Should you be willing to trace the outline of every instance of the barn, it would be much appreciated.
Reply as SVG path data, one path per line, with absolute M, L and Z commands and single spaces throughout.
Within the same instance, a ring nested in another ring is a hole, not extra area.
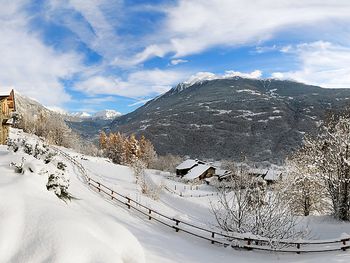
M 11 95 L 0 95 L 0 144 L 6 144 L 7 139 L 9 134 L 9 127 L 11 126 L 12 122 L 11 123 L 12 118 L 11 113 L 15 111 L 15 102 L 14 91 L 12 90 L 10 94 Z

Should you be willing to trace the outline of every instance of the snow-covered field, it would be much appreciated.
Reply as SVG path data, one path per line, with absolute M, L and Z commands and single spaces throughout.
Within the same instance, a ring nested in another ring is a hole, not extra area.
M 0 262 L 120 262 L 127 263 L 140 262 L 163 263 L 186 262 L 326 262 L 348 262 L 350 258 L 350 251 L 315 254 L 278 254 L 274 253 L 236 250 L 215 245 L 182 232 L 176 232 L 123 207 L 113 204 L 101 195 L 89 189 L 82 179 L 79 170 L 61 156 L 53 157 L 66 163 L 70 182 L 69 192 L 76 198 L 66 204 L 45 188 L 48 178 L 47 174 L 42 174 L 42 170 L 53 169 L 42 161 L 20 151 L 15 153 L 8 151 L 6 146 L 0 146 Z M 210 186 L 200 185 L 198 189 L 169 179 L 167 174 L 149 170 L 146 176 L 156 185 L 161 184 L 171 189 L 188 194 L 188 197 L 182 197 L 169 191 L 164 186 L 160 191 L 159 200 L 154 200 L 141 194 L 132 171 L 127 167 L 113 164 L 106 159 L 83 156 L 67 149 L 61 149 L 81 162 L 91 176 L 121 193 L 168 215 L 201 225 L 214 223 L 213 217 L 210 213 L 210 200 L 215 201 L 216 196 L 200 197 L 189 197 L 197 194 L 216 193 Z M 310 217 L 303 222 L 308 224 L 313 238 L 322 239 L 337 238 L 344 233 L 350 233 L 350 224 L 337 222 L 328 217 Z M 27 170 L 24 174 L 15 173 L 13 167 L 8 166 L 12 162 L 20 162 L 24 156 L 26 165 L 33 168 L 33 173 Z M 11 137 L 29 136 L 13 129 Z

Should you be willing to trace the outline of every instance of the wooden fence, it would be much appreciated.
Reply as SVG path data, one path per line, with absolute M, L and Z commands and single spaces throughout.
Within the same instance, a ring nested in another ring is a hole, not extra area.
M 69 155 L 56 147 L 51 147 L 57 152 L 73 163 L 78 169 L 83 176 L 83 180 L 87 183 L 90 188 L 103 195 L 115 203 L 133 210 L 143 215 L 149 220 L 153 220 L 178 232 L 180 231 L 204 240 L 208 241 L 212 244 L 218 244 L 226 247 L 239 248 L 249 250 L 258 250 L 280 252 L 309 253 L 337 251 L 345 251 L 350 248 L 350 237 L 344 238 L 325 240 L 300 240 L 296 241 L 286 240 L 274 240 L 233 235 L 216 230 L 207 228 L 169 216 L 147 206 L 127 196 L 121 194 L 89 176 L 84 167 L 77 161 Z

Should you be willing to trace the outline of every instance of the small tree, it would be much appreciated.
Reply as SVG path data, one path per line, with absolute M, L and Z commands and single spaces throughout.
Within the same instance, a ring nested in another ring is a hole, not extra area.
M 220 228 L 228 232 L 245 233 L 251 233 L 258 236 L 264 237 L 270 240 L 272 245 L 277 245 L 272 240 L 279 240 L 287 238 L 296 238 L 301 236 L 301 232 L 296 231 L 297 219 L 292 213 L 290 209 L 289 203 L 280 192 L 268 192 L 266 186 L 266 182 L 259 177 L 250 176 L 244 171 L 236 171 L 234 177 L 232 176 L 231 180 L 221 185 L 218 189 L 219 194 L 217 203 L 212 203 L 212 211 Z

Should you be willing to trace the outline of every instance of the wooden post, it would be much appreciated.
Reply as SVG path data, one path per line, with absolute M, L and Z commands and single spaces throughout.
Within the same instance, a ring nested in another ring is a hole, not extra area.
M 300 244 L 297 244 L 297 249 L 300 249 Z M 300 254 L 300 251 L 298 251 L 297 254 Z
M 127 205 L 129 209 L 131 208 L 130 203 L 130 198 L 127 197 L 128 203 Z
M 100 183 L 98 183 L 98 191 L 100 192 L 101 191 L 100 187 Z
M 211 237 L 214 238 L 215 234 L 213 231 Z M 213 241 L 212 239 L 211 244 L 214 244 L 214 240 Z
M 175 186 L 175 192 L 176 190 L 176 184 Z
M 151 215 L 152 210 L 150 208 L 149 211 L 149 215 Z M 153 217 L 149 216 L 149 220 L 153 219 L 151 218 Z
M 346 246 L 345 248 L 346 244 L 346 241 L 349 239 L 345 239 L 341 240 L 343 245 L 344 245 L 342 248 L 343 251 L 346 251 Z
M 177 220 L 175 219 L 176 222 L 176 226 L 180 225 L 179 224 L 179 220 Z M 178 231 L 179 233 L 179 228 L 177 227 L 175 227 L 177 233 Z

